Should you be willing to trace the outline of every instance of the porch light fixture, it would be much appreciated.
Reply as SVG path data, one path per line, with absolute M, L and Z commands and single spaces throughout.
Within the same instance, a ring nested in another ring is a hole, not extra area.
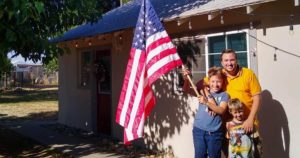
M 220 22 L 223 26 L 224 22 L 224 18 L 222 14 L 220 18 Z
M 75 47 L 78 48 L 78 42 L 75 42 Z
M 221 14 L 220 18 L 220 22 L 223 26 L 224 23 L 224 20 L 223 11 L 221 9 L 220 14 Z
M 88 43 L 89 46 L 93 45 L 92 44 L 91 40 L 89 40 Z
M 183 24 L 189 20 L 188 18 L 184 18 L 184 19 L 177 17 L 177 26 L 179 26 Z
M 251 20 L 249 24 L 250 30 L 253 30 L 253 22 Z
M 181 24 L 180 20 L 178 18 L 177 20 L 177 26 L 180 26 Z
M 290 16 L 290 23 L 289 30 L 289 34 L 292 35 L 294 34 L 294 29 L 293 24 L 294 16 L 292 13 Z
M 208 21 L 211 21 L 212 20 L 221 14 L 222 14 L 222 11 L 218 11 L 220 12 L 210 12 L 208 15 Z
M 274 60 L 275 61 L 277 61 L 277 52 L 278 48 L 276 47 L 275 47 Z
M 189 28 L 191 31 L 192 27 L 191 20 L 189 20 Z
M 289 34 L 291 35 L 295 34 L 294 33 L 293 25 L 290 25 L 289 28 Z
M 267 31 L 265 26 L 264 28 L 263 26 L 263 36 L 266 36 Z
M 208 19 L 210 22 L 213 18 L 213 15 L 211 14 L 212 13 L 208 14 Z

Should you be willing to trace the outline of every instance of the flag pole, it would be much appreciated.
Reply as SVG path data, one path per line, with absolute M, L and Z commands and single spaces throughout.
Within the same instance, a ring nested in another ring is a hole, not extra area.
M 201 96 L 199 92 L 198 92 L 196 87 L 191 78 L 189 74 L 186 75 L 186 76 L 195 93 L 197 97 L 200 97 Z M 183 64 L 182 67 L 183 71 L 185 68 L 185 67 Z

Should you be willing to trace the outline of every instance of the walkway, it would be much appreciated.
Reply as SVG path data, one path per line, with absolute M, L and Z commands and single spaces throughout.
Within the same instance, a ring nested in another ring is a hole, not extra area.
M 30 138 L 42 144 L 48 146 L 64 153 L 67 153 L 75 157 L 90 158 L 114 158 L 129 157 L 122 155 L 116 153 L 122 153 L 127 149 L 118 147 L 116 144 L 112 144 L 109 140 L 89 137 L 85 138 L 72 135 L 68 136 L 59 132 L 45 127 L 48 125 L 55 125 L 55 122 L 30 121 L 27 122 L 11 123 L 1 123 L 1 124 L 15 131 L 20 134 Z M 116 152 L 108 152 L 107 148 L 114 148 L 114 146 L 116 150 L 108 149 Z M 101 144 L 105 144 L 104 146 Z

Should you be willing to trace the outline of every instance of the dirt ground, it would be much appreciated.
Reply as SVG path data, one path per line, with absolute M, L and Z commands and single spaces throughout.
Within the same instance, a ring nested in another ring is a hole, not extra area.
M 64 155 L 49 148 L 41 145 L 38 143 L 32 140 L 22 136 L 2 126 L 0 126 L 0 141 L 1 139 L 0 146 L 0 158 L 17 157 L 35 157 L 52 158 L 56 158 L 69 157 L 71 156 L 65 155 Z
M 44 146 L 5 127 L 5 124 L 19 123 L 23 121 L 47 120 L 56 122 L 58 113 L 58 103 L 57 88 L 24 88 L 22 89 L 17 89 L 9 91 L 4 91 L 0 92 L 0 158 L 5 157 L 42 157 L 51 158 L 72 157 L 69 155 L 60 153 L 48 147 Z M 104 140 L 99 142 L 99 151 L 109 152 L 113 152 L 130 157 L 144 157 L 148 158 L 165 157 L 173 157 L 164 155 L 169 153 L 167 153 L 156 151 L 150 151 L 142 149 L 136 149 L 130 146 L 119 145 L 119 142 Z M 42 126 L 51 130 L 59 132 L 64 135 L 68 136 L 72 135 L 86 138 L 86 132 L 76 129 L 74 129 L 57 123 L 50 126 Z M 91 136 L 92 140 L 95 136 Z

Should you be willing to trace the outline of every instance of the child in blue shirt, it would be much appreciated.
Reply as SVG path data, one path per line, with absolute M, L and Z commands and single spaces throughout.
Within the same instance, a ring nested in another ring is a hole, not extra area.
M 222 127 L 222 120 L 221 115 L 224 114 L 227 108 L 227 102 L 229 98 L 228 94 L 222 90 L 223 85 L 225 80 L 225 77 L 223 73 L 221 68 L 213 67 L 208 70 L 208 87 L 204 88 L 201 92 L 202 96 L 199 97 L 199 107 L 195 117 L 193 128 L 193 139 L 195 151 L 195 158 L 221 158 L 221 150 L 224 134 Z M 188 74 L 188 71 L 182 73 L 184 74 Z

